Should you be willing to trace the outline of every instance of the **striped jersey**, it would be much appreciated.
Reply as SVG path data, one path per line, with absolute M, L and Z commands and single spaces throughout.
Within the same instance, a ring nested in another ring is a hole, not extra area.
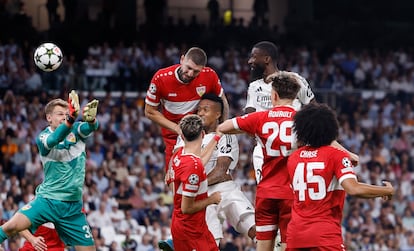
M 82 198 L 82 192 L 85 176 L 85 166 L 86 160 L 85 145 L 85 141 L 98 127 L 98 121 L 94 124 L 83 122 L 75 122 L 71 128 L 64 123 L 57 127 L 55 131 L 48 127 L 41 132 L 36 139 L 36 143 L 40 154 L 40 158 L 43 165 L 44 173 L 44 180 L 36 189 L 36 196 L 63 201 L 80 201 Z
M 356 179 L 356 175 L 352 164 L 347 153 L 331 146 L 324 146 L 317 149 L 305 146 L 295 151 L 289 158 L 287 165 L 291 182 L 294 192 L 294 199 L 291 218 L 287 232 L 287 242 L 288 246 L 293 248 L 342 245 L 341 227 L 342 215 L 345 197 L 345 192 L 341 185 L 342 181 L 349 178 Z
M 172 166 L 170 170 L 170 173 L 173 184 L 174 200 L 174 205 L 172 218 L 171 231 L 174 239 L 180 239 L 197 238 L 209 231 L 206 223 L 205 216 L 206 210 L 205 208 L 193 214 L 183 214 L 181 208 L 182 196 L 194 197 L 196 201 L 208 198 L 207 189 L 208 185 L 205 170 L 199 157 L 192 154 L 185 154 L 183 147 L 172 156 Z
M 155 106 L 161 105 L 161 113 L 169 120 L 178 123 L 184 115 L 195 113 L 197 109 L 198 104 L 201 100 L 201 96 L 206 93 L 213 93 L 221 97 L 223 94 L 223 90 L 219 79 L 215 71 L 208 67 L 204 67 L 198 76 L 189 83 L 185 83 L 179 80 L 178 74 L 179 64 L 178 64 L 158 70 L 154 75 L 147 91 L 145 102 L 150 105 Z M 162 128 L 162 135 L 166 138 L 176 138 L 177 134 L 167 129 Z
M 293 118 L 296 112 L 293 106 L 284 105 L 286 106 L 277 106 L 267 111 L 255 112 L 231 119 L 235 129 L 239 129 L 247 133 L 255 136 L 257 141 L 262 148 L 264 159 L 262 174 L 262 179 L 257 186 L 257 197 L 280 199 L 292 199 L 292 191 L 290 187 L 288 172 L 286 166 L 287 158 L 296 147 L 296 140 L 292 129 L 293 123 Z

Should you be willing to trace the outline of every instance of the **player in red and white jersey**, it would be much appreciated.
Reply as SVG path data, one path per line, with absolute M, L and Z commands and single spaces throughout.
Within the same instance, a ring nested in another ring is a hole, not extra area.
M 216 94 L 208 93 L 203 95 L 198 107 L 197 115 L 202 118 L 204 130 L 206 133 L 202 141 L 202 150 L 203 148 L 202 159 L 207 174 L 208 184 L 208 195 L 217 191 L 221 193 L 222 199 L 218 205 L 211 205 L 207 207 L 206 214 L 206 220 L 210 231 L 213 235 L 218 245 L 221 239 L 224 238 L 223 231 L 223 224 L 226 220 L 238 233 L 247 234 L 250 238 L 254 239 L 256 235 L 255 226 L 254 208 L 252 204 L 241 190 L 232 177 L 232 171 L 236 168 L 239 157 L 239 145 L 236 135 L 221 135 L 216 134 L 216 130 L 223 112 L 223 102 Z M 175 147 L 180 151 L 185 143 L 180 136 Z M 212 142 L 217 142 L 213 147 L 209 148 Z
M 278 68 L 277 64 L 278 54 L 278 49 L 276 45 L 269 41 L 262 41 L 255 44 L 252 49 L 248 62 L 251 69 L 251 76 L 254 80 L 249 85 L 247 93 L 247 98 L 245 108 L 245 113 L 249 113 L 257 111 L 264 111 L 273 108 L 271 98 L 272 82 L 272 78 L 276 75 L 282 72 Z M 313 101 L 315 97 L 313 92 L 307 80 L 298 74 L 291 72 L 292 76 L 296 77 L 300 85 L 300 89 L 293 103 L 295 108 L 299 110 L 302 105 L 307 104 Z M 253 165 L 257 183 L 259 183 L 262 177 L 263 154 L 260 143 L 258 142 L 255 147 L 253 153 Z
M 214 93 L 222 98 L 225 105 L 225 115 L 227 118 L 228 112 L 228 103 L 223 91 L 219 78 L 216 73 L 212 68 L 206 67 L 207 59 L 206 53 L 201 49 L 197 47 L 193 47 L 188 50 L 186 54 L 181 56 L 180 63 L 169 67 L 158 70 L 153 77 L 146 94 L 145 116 L 162 127 L 162 136 L 166 146 L 165 157 L 165 168 L 167 169 L 177 137 L 181 132 L 178 123 L 185 115 L 195 113 L 202 95 L 209 92 Z
M 243 116 L 227 120 L 218 126 L 217 131 L 223 133 L 237 133 L 244 132 L 255 136 L 260 143 L 264 154 L 263 177 L 257 187 L 256 196 L 256 223 L 257 251 L 274 250 L 275 239 L 278 228 L 280 228 L 282 244 L 286 242 L 286 230 L 290 217 L 291 206 L 293 199 L 293 195 L 286 166 L 288 156 L 296 148 L 295 137 L 292 131 L 293 117 L 296 111 L 292 104 L 300 87 L 295 76 L 286 72 L 275 77 L 272 83 L 272 103 L 275 107 L 270 110 L 251 113 Z
M 18 251 L 41 251 L 45 250 L 52 251 L 62 251 L 65 249 L 65 245 L 61 239 L 60 239 L 58 234 L 53 223 L 49 222 L 42 225 L 38 227 L 36 231 L 32 234 L 29 230 L 25 230 L 19 233 L 26 239 L 23 245 Z
M 391 183 L 384 181 L 385 186 L 376 186 L 358 182 L 352 163 L 347 153 L 330 145 L 338 136 L 339 127 L 335 112 L 324 104 L 313 103 L 303 107 L 294 117 L 294 129 L 299 143 L 303 145 L 290 156 L 287 165 L 291 182 L 294 192 L 294 200 L 291 219 L 287 232 L 287 250 L 294 251 L 311 250 L 309 251 L 330 250 L 344 251 L 341 229 L 343 207 L 346 193 L 363 198 L 383 197 L 385 199 L 390 199 L 394 193 Z
M 205 217 L 206 211 L 206 207 L 211 204 L 217 204 L 222 200 L 219 191 L 208 196 L 207 191 L 207 178 L 206 173 L 200 158 L 202 138 L 204 134 L 203 129 L 202 121 L 200 117 L 196 115 L 188 115 L 183 118 L 179 124 L 185 143 L 184 147 L 175 154 L 172 160 L 172 166 L 168 171 L 172 181 L 174 198 L 174 206 L 172 218 L 171 231 L 174 242 L 174 250 L 190 251 L 195 250 L 219 251 L 214 238 L 208 229 Z
M 268 110 L 272 108 L 271 99 L 272 79 L 279 74 L 285 72 L 278 69 L 277 63 L 278 55 L 278 48 L 274 43 L 267 41 L 262 41 L 253 46 L 248 62 L 251 68 L 252 79 L 257 79 L 249 84 L 247 95 L 247 100 L 245 108 L 245 113 L 250 113 L 256 111 Z M 302 105 L 305 105 L 315 101 L 315 96 L 310 85 L 305 78 L 294 72 L 288 72 L 297 79 L 300 86 L 300 89 L 293 103 L 296 110 L 300 109 Z M 262 175 L 263 155 L 259 142 L 255 147 L 253 153 L 253 165 L 257 183 L 259 183 Z M 342 150 L 346 150 L 354 163 L 358 163 L 359 156 L 347 150 L 335 140 L 332 145 Z

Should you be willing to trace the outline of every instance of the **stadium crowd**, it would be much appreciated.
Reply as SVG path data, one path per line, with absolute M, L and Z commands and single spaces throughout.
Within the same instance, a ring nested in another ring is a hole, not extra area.
M 169 238 L 172 195 L 164 183 L 163 165 L 163 145 L 159 128 L 143 116 L 144 95 L 152 74 L 160 67 L 178 62 L 181 53 L 187 49 L 187 44 L 168 44 L 158 43 L 155 49 L 149 49 L 145 43 L 127 45 L 121 42 L 115 45 L 104 42 L 89 47 L 87 56 L 83 59 L 67 54 L 60 69 L 53 73 L 38 72 L 31 60 L 31 49 L 11 41 L 0 44 L 0 139 L 1 155 L 0 192 L 1 206 L 0 215 L 3 222 L 9 220 L 15 211 L 33 198 L 35 187 L 42 181 L 42 170 L 34 138 L 45 127 L 43 107 L 51 97 L 65 97 L 70 89 L 82 90 L 81 103 L 96 98 L 100 100 L 99 115 L 100 128 L 88 142 L 87 149 L 88 160 L 84 194 L 84 209 L 94 234 L 98 250 L 128 250 L 132 251 L 157 250 L 157 240 Z M 344 213 L 343 230 L 347 250 L 414 250 L 414 63 L 411 50 L 398 48 L 394 50 L 344 49 L 338 46 L 334 51 L 324 53 L 301 46 L 294 48 L 282 48 L 278 68 L 297 72 L 309 80 L 320 103 L 327 97 L 335 97 L 335 105 L 341 125 L 340 142 L 346 147 L 361 156 L 357 171 L 360 181 L 380 185 L 382 180 L 390 180 L 397 191 L 395 198 L 385 203 L 378 199 L 364 200 L 348 197 Z M 242 114 L 249 77 L 247 62 L 249 47 L 209 50 L 209 65 L 218 72 L 230 104 L 231 117 Z M 253 139 L 247 136 L 239 136 L 240 160 L 233 176 L 251 201 L 255 198 L 255 182 L 251 160 Z M 255 250 L 249 238 L 240 235 L 229 226 L 222 244 L 222 250 Z M 113 97 L 113 91 L 121 91 L 121 96 Z M 102 90 L 104 95 L 98 96 L 95 90 Z

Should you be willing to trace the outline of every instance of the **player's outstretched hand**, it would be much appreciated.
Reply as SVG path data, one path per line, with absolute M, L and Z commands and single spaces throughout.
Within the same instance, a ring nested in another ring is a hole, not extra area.
M 32 245 L 36 251 L 43 251 L 47 250 L 47 246 L 45 242 L 44 237 L 40 236 L 34 236 L 33 240 L 31 242 Z
M 391 200 L 395 192 L 395 191 L 391 183 L 387 181 L 383 181 L 384 186 L 390 189 L 390 194 L 382 197 L 382 199 L 388 201 L 386 200 Z
M 79 99 L 78 95 L 75 90 L 72 90 L 69 94 L 68 100 L 69 110 L 69 116 L 71 121 L 69 122 L 73 123 L 76 119 L 78 115 L 80 110 Z
M 356 154 L 352 152 L 349 152 L 350 159 L 353 165 L 353 166 L 357 166 L 359 163 L 359 156 Z
M 85 106 L 83 109 L 83 120 L 87 122 L 91 123 L 95 121 L 98 107 L 99 101 L 95 99 L 93 100 L 87 104 Z

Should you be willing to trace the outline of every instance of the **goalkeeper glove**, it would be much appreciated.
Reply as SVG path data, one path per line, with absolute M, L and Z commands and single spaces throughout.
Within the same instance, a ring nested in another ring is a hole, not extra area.
M 83 109 L 83 120 L 90 123 L 94 122 L 96 117 L 98 105 L 99 103 L 99 101 L 95 99 L 93 100 L 87 104 L 85 106 Z
M 67 117 L 67 121 L 71 124 L 73 124 L 75 121 L 79 113 L 80 107 L 79 102 L 79 98 L 77 93 L 75 92 L 77 91 L 72 90 L 69 94 L 68 103 L 69 109 L 69 113 Z

